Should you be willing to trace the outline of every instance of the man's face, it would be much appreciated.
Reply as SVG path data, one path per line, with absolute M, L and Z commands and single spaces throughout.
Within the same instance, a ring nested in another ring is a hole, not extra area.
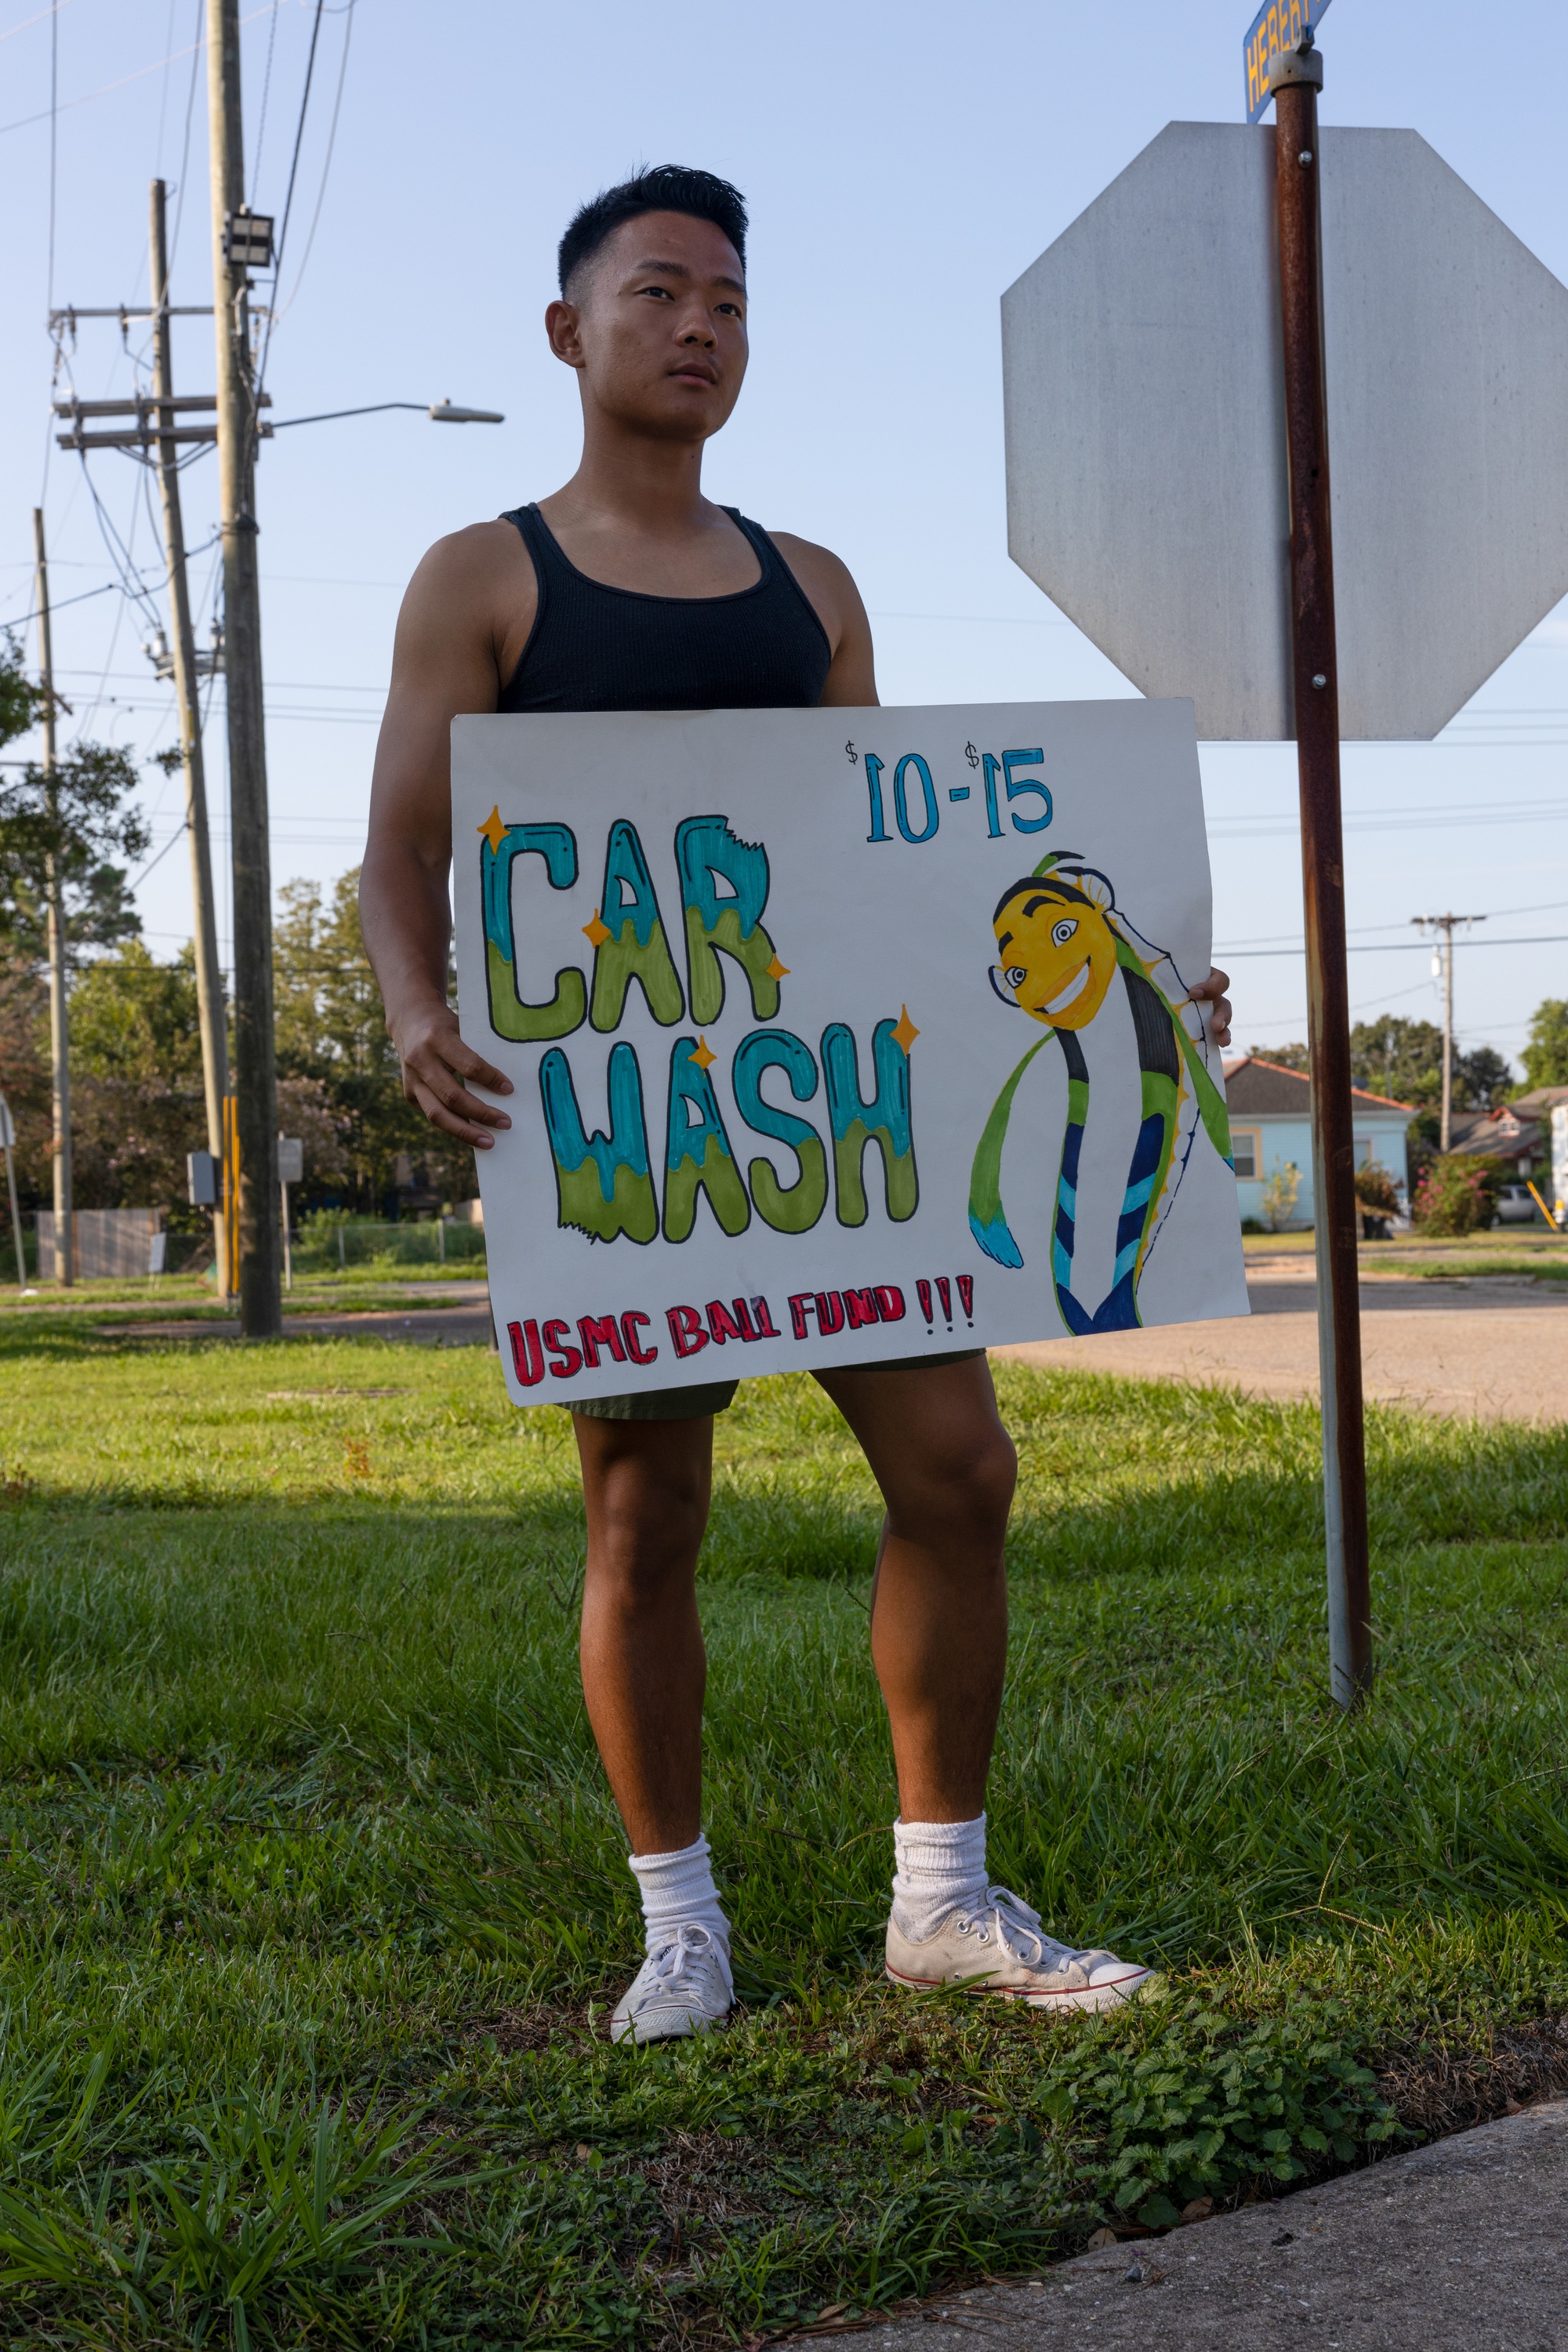
M 746 297 L 742 263 L 727 237 L 714 225 L 681 214 L 655 211 L 622 225 L 571 281 L 572 299 L 552 303 L 546 315 L 547 331 L 557 356 L 579 370 L 584 402 L 654 437 L 700 443 L 724 425 L 737 399 L 747 362 Z
M 1069 903 L 1044 895 L 1012 898 L 997 918 L 998 971 L 1016 1002 L 1032 1017 L 1053 1028 L 1079 1030 L 1092 1021 L 1102 1005 L 1116 967 L 1116 943 L 1100 911 L 1088 904 Z

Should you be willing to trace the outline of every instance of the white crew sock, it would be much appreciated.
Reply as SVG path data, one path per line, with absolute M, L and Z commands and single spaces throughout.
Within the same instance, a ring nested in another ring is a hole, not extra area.
M 984 1911 L 988 1883 L 985 1854 L 985 1815 L 973 1821 L 949 1823 L 914 1823 L 897 1821 L 894 1824 L 896 1868 L 893 1883 L 893 1916 L 900 1930 L 912 1940 L 924 1942 L 935 1935 L 952 1912 L 962 1909 L 975 1916 Z
M 629 1865 L 638 1882 L 646 1928 L 647 1955 L 653 1956 L 672 1940 L 679 1927 L 697 1924 L 707 1929 L 729 1958 L 730 1926 L 721 1906 L 712 1873 L 710 1846 L 700 1832 L 693 1844 L 672 1853 L 628 1856 Z

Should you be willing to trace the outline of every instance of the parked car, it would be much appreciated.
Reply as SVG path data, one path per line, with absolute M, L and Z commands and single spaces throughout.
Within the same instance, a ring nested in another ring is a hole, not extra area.
M 1527 1185 L 1521 1182 L 1504 1184 L 1498 1193 L 1496 1207 L 1496 1221 L 1500 1223 L 1533 1222 L 1537 1214 L 1536 1203 Z

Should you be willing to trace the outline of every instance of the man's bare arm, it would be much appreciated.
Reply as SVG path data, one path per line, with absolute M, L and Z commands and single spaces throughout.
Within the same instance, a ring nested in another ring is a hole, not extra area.
M 832 662 L 821 698 L 821 706 L 875 706 L 878 702 L 870 625 L 852 575 L 839 558 L 825 548 L 786 533 L 772 533 L 773 539 L 823 625 L 832 649 Z
M 510 524 L 483 524 L 442 540 L 422 561 L 405 595 L 396 628 L 391 688 L 374 760 L 369 833 L 360 887 L 361 928 L 384 999 L 387 1025 L 402 1063 L 405 1093 L 436 1127 L 479 1149 L 488 1149 L 510 1118 L 468 1090 L 474 1084 L 503 1096 L 512 1091 L 510 1079 L 464 1043 L 446 992 L 451 924 L 447 878 L 450 861 L 450 723 L 455 715 L 495 709 L 505 639 L 527 635 L 536 592 L 525 551 Z

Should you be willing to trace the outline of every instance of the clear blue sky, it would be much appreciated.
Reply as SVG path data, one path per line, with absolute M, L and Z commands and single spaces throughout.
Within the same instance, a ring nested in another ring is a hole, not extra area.
M 851 564 L 873 614 L 886 701 L 1110 696 L 1132 689 L 1010 562 L 1005 547 L 997 298 L 1170 118 L 1239 120 L 1245 7 L 973 0 L 962 10 L 906 0 L 536 8 L 510 0 L 361 0 L 324 13 L 268 381 L 279 418 L 373 400 L 451 398 L 507 412 L 504 427 L 438 427 L 412 414 L 303 427 L 265 448 L 258 484 L 276 878 L 334 876 L 357 858 L 399 585 L 435 535 L 559 486 L 575 461 L 576 391 L 542 341 L 556 238 L 574 204 L 641 159 L 699 162 L 736 180 L 751 201 L 753 362 L 739 413 L 709 457 L 708 488 L 765 522 L 826 541 Z M 147 182 L 184 182 L 174 299 L 209 299 L 205 59 L 191 51 L 205 11 L 192 0 L 0 0 L 0 427 L 10 459 L 0 520 L 0 621 L 28 611 L 31 509 L 43 493 L 55 570 L 57 663 L 79 730 L 144 753 L 174 740 L 170 703 L 141 651 L 149 623 L 116 593 L 64 604 L 115 576 L 80 458 L 48 450 L 51 37 L 58 42 L 53 300 L 87 306 L 145 299 Z M 1434 746 L 1352 748 L 1344 755 L 1352 920 L 1359 943 L 1411 937 L 1406 919 L 1436 906 L 1492 915 L 1479 935 L 1568 930 L 1567 619 L 1560 610 Z M 1338 0 L 1323 27 L 1326 121 L 1415 126 L 1561 278 L 1568 278 L 1568 165 L 1550 59 L 1561 14 L 1530 0 L 1505 14 Z M 1300 902 L 1290 747 L 1205 748 L 1220 950 L 1300 940 Z M 242 0 L 247 163 L 258 210 L 282 210 L 315 0 Z M 1459 950 L 1460 1035 L 1515 1054 L 1538 1000 L 1568 993 L 1568 945 Z M 1305 1034 L 1299 956 L 1234 961 L 1241 1041 L 1280 1043 Z M 88 460 L 104 515 L 154 587 L 163 572 L 140 468 L 111 454 Z M 1436 1002 L 1424 953 L 1363 952 L 1352 960 L 1352 1004 L 1430 1017 Z M 144 330 L 82 324 L 68 376 L 83 397 L 127 392 Z M 190 929 L 185 853 L 176 843 L 139 890 L 150 945 L 171 955 Z M 177 327 L 180 388 L 212 387 L 210 323 Z M 213 529 L 211 461 L 184 478 L 190 544 Z M 181 794 L 153 772 L 156 847 L 170 840 Z M 224 730 L 216 709 L 207 733 L 216 805 L 224 806 Z M 205 617 L 210 611 L 210 551 L 193 567 Z M 349 38 L 330 174 L 322 171 Z

